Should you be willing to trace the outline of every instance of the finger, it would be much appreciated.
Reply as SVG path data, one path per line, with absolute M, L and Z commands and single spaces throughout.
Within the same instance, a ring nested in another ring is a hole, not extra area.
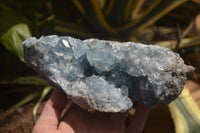
M 66 94 L 61 90 L 61 89 L 55 88 L 50 98 L 47 102 L 43 109 L 42 113 L 33 129 L 34 132 L 34 129 L 38 129 L 42 128 L 43 129 L 48 128 L 53 130 L 57 129 L 57 126 L 59 122 L 59 118 L 61 114 L 63 109 L 65 106 L 67 102 Z
M 136 108 L 136 113 L 134 117 L 133 118 L 133 119 L 127 129 L 126 133 L 141 133 L 144 127 L 149 111 L 150 110 L 143 105 L 144 104 L 139 103 Z
M 69 129 L 67 130 L 71 129 L 71 132 L 92 132 L 92 131 L 97 133 L 98 132 L 102 133 L 103 132 L 119 132 L 122 122 L 125 119 L 126 113 L 112 113 L 94 112 L 93 113 L 83 109 L 74 104 L 67 110 L 67 112 L 62 119 L 59 124 L 59 129 L 65 130 Z
M 89 122 L 88 119 L 90 118 L 88 114 L 87 110 L 84 110 L 79 107 L 75 104 L 72 104 L 67 111 L 60 121 L 58 128 L 58 130 L 62 131 L 66 130 L 70 130 L 69 133 L 73 132 L 77 132 L 76 128 L 77 129 L 81 129 L 82 131 L 82 133 L 85 126 L 86 128 Z
M 124 124 L 124 123 L 127 117 L 128 113 L 129 112 L 124 112 L 126 113 L 111 113 L 109 120 L 110 121 L 109 124 L 110 122 L 112 126 L 112 130 L 110 131 L 121 132 L 119 131 L 123 130 L 124 126 L 123 128 Z

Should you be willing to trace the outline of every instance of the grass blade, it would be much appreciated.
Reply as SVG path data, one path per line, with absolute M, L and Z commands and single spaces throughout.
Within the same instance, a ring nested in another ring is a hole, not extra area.
M 0 84 L 4 85 L 9 84 L 25 85 L 32 85 L 41 86 L 45 86 L 49 84 L 44 80 L 41 78 L 37 76 L 27 76 L 23 77 L 21 76 L 19 77 L 10 77 L 12 78 L 8 77 L 8 78 L 3 77 L 3 79 L 1 76 L 0 80 Z
M 109 24 L 113 26 L 114 27 L 118 27 L 125 23 L 125 21 L 124 21 L 127 14 L 127 19 L 128 17 L 129 16 L 127 12 L 130 10 L 131 10 L 132 6 L 133 0 L 125 0 L 127 1 L 119 0 L 115 0 L 112 4 L 112 8 L 110 10 L 109 14 L 107 14 L 106 19 L 108 20 Z
M 190 47 L 199 46 L 200 44 L 200 36 L 196 36 L 198 37 L 186 38 L 182 39 L 179 45 L 180 50 L 181 49 Z M 177 40 L 170 40 L 172 41 L 168 41 L 156 42 L 155 44 L 160 46 L 165 47 L 172 49 L 175 49 L 176 47 Z
M 34 92 L 32 92 L 27 95 L 22 99 L 14 105 L 7 110 L 9 111 L 14 110 L 18 108 L 19 107 L 20 107 L 33 100 L 40 96 L 41 92 L 42 91 L 38 90 Z
M 121 33 L 130 33 L 136 30 L 140 30 L 139 31 L 149 26 L 154 23 L 170 11 L 180 5 L 187 1 L 188 0 L 172 0 L 168 1 L 164 0 L 160 1 L 161 0 L 156 0 L 154 4 L 150 7 L 151 8 L 141 16 L 138 20 L 134 21 L 131 22 L 120 28 L 119 29 Z
M 8 6 L 0 2 L 0 8 L 5 9 L 3 10 L 8 10 L 9 9 Z
M 105 0 L 105 4 L 103 10 L 105 16 L 107 17 L 108 15 L 108 13 L 109 15 L 113 6 L 114 0 Z
M 98 0 L 83 0 L 85 1 L 79 0 L 80 4 L 81 3 L 85 10 L 85 17 L 89 24 L 93 30 L 95 32 L 99 33 L 100 36 L 112 36 L 117 34 L 118 32 L 108 24 L 103 13 L 101 8 L 97 1 Z
M 130 17 L 134 20 L 136 20 L 138 16 L 138 13 L 142 5 L 144 4 L 145 0 L 133 0 L 132 7 L 132 11 L 130 10 L 131 9 L 127 10 L 127 15 L 129 12 L 129 17 Z M 127 17 L 124 19 L 127 19 L 128 15 Z
M 76 6 L 81 13 L 84 14 L 85 13 L 85 9 L 84 8 L 80 2 L 79 0 L 72 0 L 72 1 Z
M 78 37 L 93 38 L 97 36 L 93 34 L 84 26 L 72 23 L 62 21 L 57 19 L 57 20 L 54 21 L 55 25 L 54 30 L 59 33 L 62 33 L 70 35 L 74 35 Z
M 41 103 L 46 96 L 53 88 L 54 87 L 48 86 L 44 88 L 41 94 L 39 99 L 35 105 L 32 112 L 33 117 L 34 121 L 35 123 L 36 121 L 36 116 L 38 108 Z

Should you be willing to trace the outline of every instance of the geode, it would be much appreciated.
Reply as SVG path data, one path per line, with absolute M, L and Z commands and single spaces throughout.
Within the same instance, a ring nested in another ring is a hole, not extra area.
M 84 109 L 92 109 L 104 112 L 123 112 L 129 109 L 132 105 L 132 101 L 140 101 L 148 107 L 153 107 L 159 103 L 169 103 L 175 99 L 182 91 L 186 78 L 187 74 L 194 70 L 194 67 L 185 65 L 183 60 L 179 56 L 179 55 L 166 48 L 153 45 L 145 45 L 140 43 L 128 42 L 124 43 L 94 39 L 90 39 L 82 41 L 68 36 L 61 36 L 54 35 L 50 36 L 38 38 L 32 37 L 23 42 L 24 50 L 24 58 L 28 66 L 29 66 L 40 74 L 52 85 L 58 88 L 62 88 L 73 101 Z

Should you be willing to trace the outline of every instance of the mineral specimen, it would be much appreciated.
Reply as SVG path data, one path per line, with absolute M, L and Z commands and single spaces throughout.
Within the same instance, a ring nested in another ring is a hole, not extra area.
M 185 82 L 187 73 L 189 73 L 195 69 L 191 66 L 186 66 L 178 54 L 174 53 L 169 49 L 153 45 L 147 45 L 130 42 L 122 43 L 111 41 L 107 41 L 95 39 L 90 39 L 82 41 L 68 36 L 61 36 L 51 35 L 53 36 L 48 36 L 37 39 L 34 36 L 23 42 L 24 50 L 24 58 L 28 66 L 29 66 L 38 72 L 51 84 L 55 87 L 62 88 L 74 102 L 83 108 L 88 109 L 92 109 L 104 112 L 122 112 L 128 110 L 132 105 L 132 101 L 140 101 L 149 107 L 153 107 L 159 103 L 169 103 L 177 97 L 181 92 Z

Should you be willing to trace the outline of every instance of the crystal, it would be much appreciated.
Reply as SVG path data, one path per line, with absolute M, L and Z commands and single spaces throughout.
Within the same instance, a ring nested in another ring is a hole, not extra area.
M 140 43 L 128 42 L 122 43 L 118 42 L 93 39 L 81 40 L 73 38 L 69 36 L 62 36 L 53 35 L 49 36 L 43 36 L 38 39 L 34 37 L 32 37 L 23 42 L 24 52 L 24 58 L 28 66 L 29 66 L 43 76 L 49 83 L 55 87 L 63 89 L 72 100 L 81 107 L 85 109 L 92 109 L 104 112 L 123 112 L 132 107 L 132 101 L 136 102 L 140 102 L 151 108 L 155 106 L 159 103 L 169 103 L 175 99 L 181 92 L 188 74 L 195 69 L 191 66 L 187 66 L 177 53 L 173 52 L 169 49 L 154 45 L 145 45 Z

